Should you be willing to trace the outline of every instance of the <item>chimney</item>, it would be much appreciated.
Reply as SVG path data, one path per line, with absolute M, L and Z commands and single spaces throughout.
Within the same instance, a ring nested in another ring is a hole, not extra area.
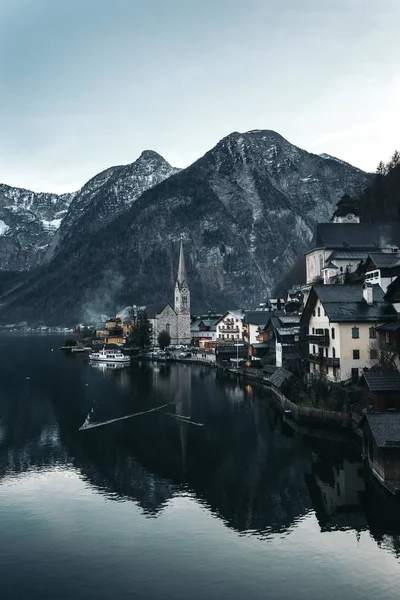
M 368 283 L 364 283 L 363 286 L 363 297 L 366 302 L 369 306 L 373 304 L 373 289 L 372 285 Z

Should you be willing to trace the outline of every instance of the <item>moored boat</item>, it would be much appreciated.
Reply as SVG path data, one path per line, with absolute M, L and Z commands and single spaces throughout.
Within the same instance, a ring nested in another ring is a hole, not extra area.
M 106 348 L 105 346 L 100 350 L 98 350 L 89 354 L 89 359 L 93 361 L 109 362 L 118 363 L 130 363 L 130 357 L 122 353 L 120 349 L 116 348 Z

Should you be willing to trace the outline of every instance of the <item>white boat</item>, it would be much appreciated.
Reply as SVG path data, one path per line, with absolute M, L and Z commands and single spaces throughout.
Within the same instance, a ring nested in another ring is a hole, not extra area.
M 117 363 L 130 363 L 130 357 L 122 353 L 120 349 L 116 348 L 108 349 L 103 346 L 103 349 L 93 352 L 89 355 L 89 359 L 93 361 L 98 361 L 112 363 L 110 362 Z

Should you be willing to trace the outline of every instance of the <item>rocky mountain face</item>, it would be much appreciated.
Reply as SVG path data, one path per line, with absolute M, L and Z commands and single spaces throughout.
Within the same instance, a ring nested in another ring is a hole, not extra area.
M 165 179 L 138 196 L 132 191 L 132 168 L 116 168 L 100 175 L 104 181 L 81 198 L 83 210 L 78 214 L 80 192 L 74 199 L 61 227 L 51 261 L 18 288 L 18 293 L 0 298 L 0 319 L 42 319 L 49 323 L 93 317 L 98 312 L 111 312 L 123 304 L 171 301 L 176 273 L 180 235 L 184 239 L 193 310 L 220 309 L 253 305 L 265 299 L 284 272 L 307 248 L 313 236 L 315 223 L 329 219 L 336 203 L 345 192 L 351 193 L 367 184 L 370 176 L 346 163 L 331 157 L 311 154 L 291 144 L 277 133 L 270 131 L 253 131 L 242 134 L 233 132 L 191 166 Z M 108 221 L 108 206 L 118 206 L 119 216 Z
M 82 238 L 107 225 L 120 214 L 126 211 L 145 191 L 158 184 L 180 170 L 171 166 L 164 158 L 154 151 L 146 150 L 141 155 L 134 163 L 121 166 L 112 167 L 95 176 L 76 194 L 62 223 L 54 238 L 47 256 L 48 261 L 55 253 L 64 252 L 75 244 L 78 238 Z
M 0 270 L 27 270 L 42 264 L 46 259 L 46 254 L 54 236 L 67 212 L 68 208 L 74 197 L 74 194 L 68 194 L 60 195 L 44 193 L 37 193 L 27 190 L 0 184 Z

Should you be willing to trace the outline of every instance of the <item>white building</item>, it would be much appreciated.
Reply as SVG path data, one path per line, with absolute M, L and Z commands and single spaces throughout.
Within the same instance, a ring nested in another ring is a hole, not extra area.
M 232 343 L 238 340 L 242 340 L 242 335 L 244 316 L 243 311 L 238 311 L 234 310 L 232 311 L 228 311 L 216 322 L 216 342 L 230 342 Z
M 378 286 L 364 285 L 323 285 L 313 285 L 301 318 L 301 326 L 308 328 L 309 355 L 309 373 L 311 377 L 315 374 L 324 373 L 331 381 L 344 381 L 351 378 L 358 379 L 364 367 L 371 367 L 377 360 L 377 326 L 396 319 L 396 313 L 392 306 L 383 299 L 384 293 Z
M 373 285 L 376 284 L 380 286 L 385 293 L 390 284 L 400 275 L 400 258 L 398 248 L 393 247 L 392 252 L 370 253 L 367 261 L 365 277 L 365 282 Z

